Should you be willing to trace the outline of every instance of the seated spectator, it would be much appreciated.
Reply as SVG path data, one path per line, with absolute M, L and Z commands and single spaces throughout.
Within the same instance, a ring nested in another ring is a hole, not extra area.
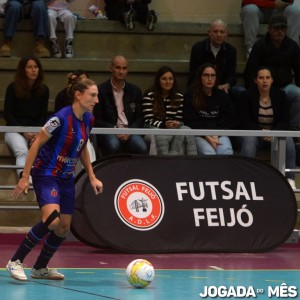
M 57 42 L 56 30 L 57 26 L 57 18 L 63 23 L 65 33 L 64 54 L 64 58 L 73 58 L 74 53 L 73 46 L 74 32 L 76 24 L 76 18 L 73 13 L 69 10 L 70 4 L 73 0 L 49 0 L 47 6 L 48 4 L 48 12 L 50 37 L 50 43 L 53 57 L 60 58 L 62 55 L 60 48 Z
M 22 17 L 31 18 L 34 35 L 36 40 L 35 43 L 35 55 L 41 58 L 45 58 L 50 57 L 50 53 L 46 46 L 46 41 L 48 26 L 48 20 L 47 7 L 44 0 L 8 0 L 5 7 L 4 32 L 4 41 L 0 49 L 0 57 L 11 57 L 11 43 L 17 27 L 17 24 Z
M 94 107 L 95 123 L 95 127 L 110 128 L 142 128 L 144 123 L 142 108 L 142 94 L 139 87 L 126 81 L 126 77 L 128 72 L 128 62 L 126 58 L 120 55 L 113 58 L 110 66 L 111 78 L 98 86 L 99 94 L 99 103 Z M 133 154 L 148 154 L 148 148 L 144 139 L 141 135 L 117 134 L 104 134 L 102 135 L 97 135 L 98 145 L 103 155 L 120 153 L 125 152 Z
M 115 20 L 120 21 L 125 24 L 128 30 L 133 30 L 135 27 L 135 21 L 139 22 L 146 25 L 146 27 L 149 31 L 153 31 L 156 25 L 157 21 L 157 16 L 154 10 L 149 10 L 148 4 L 151 3 L 151 0 L 105 0 L 105 8 L 107 17 L 111 20 Z
M 300 25 L 300 11 L 299 7 L 293 4 L 294 0 L 242 0 L 242 6 L 240 16 L 242 21 L 245 39 L 246 55 L 247 59 L 253 47 L 253 46 L 256 41 L 259 28 L 259 24 L 263 23 L 268 24 L 271 18 L 277 14 L 283 14 L 287 18 L 288 26 L 287 36 L 294 40 L 299 45 Z
M 215 66 L 211 64 L 203 64 L 199 69 L 191 89 L 188 90 L 184 96 L 184 110 L 183 108 L 184 123 L 193 129 L 233 129 L 236 125 L 236 111 L 233 102 L 226 92 L 217 88 L 217 72 Z M 233 155 L 233 150 L 229 137 L 225 136 L 195 136 L 198 154 L 205 155 Z
M 283 15 L 279 15 L 272 18 L 269 25 L 268 32 L 255 43 L 247 61 L 244 73 L 245 84 L 248 89 L 254 85 L 254 80 L 257 75 L 257 69 L 261 66 L 267 67 L 272 70 L 273 84 L 274 86 L 283 90 L 286 94 L 290 106 L 289 129 L 292 130 L 300 130 L 300 49 L 296 42 L 286 36 L 287 28 L 287 20 Z
M 262 137 L 249 136 L 243 137 L 241 152 L 241 155 L 255 158 L 258 148 L 270 147 L 272 139 L 272 137 L 268 136 L 268 131 L 273 130 L 288 130 L 289 126 L 289 108 L 285 93 L 272 86 L 273 80 L 270 68 L 262 67 L 258 69 L 255 81 L 255 86 L 251 89 L 244 92 L 238 107 L 239 113 L 241 116 L 241 129 L 252 130 L 263 130 L 266 132 L 266 136 Z M 296 159 L 295 148 L 293 138 L 287 136 L 286 141 L 286 167 L 290 169 L 296 169 Z M 295 181 L 295 173 L 287 173 L 286 177 L 292 188 L 296 190 Z
M 207 38 L 194 44 L 191 51 L 190 60 L 190 67 L 188 85 L 192 84 L 197 71 L 202 64 L 209 63 L 216 67 L 218 80 L 217 87 L 229 94 L 229 95 L 235 103 L 239 101 L 240 94 L 244 89 L 244 87 L 235 85 L 237 80 L 236 70 L 237 62 L 237 53 L 236 48 L 227 42 L 228 36 L 228 31 L 227 24 L 221 19 L 215 19 L 210 25 Z M 235 149 L 239 149 L 240 145 L 240 141 L 239 137 L 229 137 L 234 148 Z
M 208 31 L 208 37 L 194 44 L 191 51 L 189 66 L 189 76 L 188 85 L 192 84 L 199 67 L 205 63 L 210 63 L 216 66 L 218 81 L 218 88 L 228 93 L 230 88 L 234 86 L 237 80 L 236 72 L 237 58 L 236 49 L 230 44 L 226 42 L 228 35 L 227 25 L 222 19 L 217 19 L 212 22 Z
M 55 99 L 55 103 L 54 112 L 58 111 L 66 106 L 74 104 L 73 103 L 73 98 L 69 93 L 69 89 L 76 79 L 82 79 L 89 78 L 89 77 L 88 73 L 82 70 L 76 70 L 76 71 L 69 73 L 67 77 L 67 87 L 60 91 L 57 95 Z M 96 155 L 95 150 L 92 143 L 91 144 L 91 140 L 89 137 L 87 144 L 87 148 L 89 152 L 91 162 L 94 162 L 96 159 Z M 78 165 L 79 167 L 79 164 L 77 164 L 76 169 Z
M 19 61 L 15 75 L 15 80 L 9 84 L 6 90 L 4 106 L 4 117 L 7 126 L 41 127 L 45 122 L 47 117 L 49 94 L 49 89 L 43 82 L 43 69 L 39 59 L 33 56 L 26 56 Z M 5 135 L 5 142 L 12 150 L 16 158 L 16 165 L 20 167 L 17 171 L 18 176 L 21 177 L 23 168 L 24 167 L 29 148 L 35 139 L 38 133 L 32 132 L 16 133 L 18 132 L 7 132 Z
M 179 91 L 176 78 L 173 70 L 167 66 L 163 66 L 156 72 L 154 83 L 151 89 L 146 92 L 143 97 L 143 107 L 145 126 L 150 128 L 181 129 L 189 129 L 189 127 L 183 125 L 183 96 Z M 185 143 L 187 144 L 187 155 L 197 155 L 197 151 L 194 136 L 174 135 L 176 136 L 168 135 L 155 135 L 154 138 L 157 151 L 157 154 L 162 155 L 178 155 L 182 153 L 182 149 Z

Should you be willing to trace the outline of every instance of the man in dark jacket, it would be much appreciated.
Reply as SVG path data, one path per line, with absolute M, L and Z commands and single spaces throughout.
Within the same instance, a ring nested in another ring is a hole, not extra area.
M 224 90 L 227 94 L 231 87 L 235 85 L 236 81 L 236 71 L 237 57 L 236 50 L 233 46 L 226 42 L 228 35 L 227 25 L 222 19 L 217 19 L 212 22 L 208 31 L 208 38 L 205 39 L 194 44 L 191 51 L 190 60 L 190 64 L 189 77 L 188 84 L 190 85 L 193 81 L 195 77 L 197 71 L 202 64 L 206 63 L 210 63 L 216 66 L 217 72 L 218 84 L 218 88 Z
M 142 128 L 144 123 L 142 108 L 142 93 L 139 87 L 126 81 L 126 76 L 128 72 L 128 62 L 126 58 L 122 56 L 115 56 L 110 64 L 111 78 L 98 86 L 99 94 L 99 103 L 94 107 L 95 123 L 95 127 L 110 128 Z M 125 152 L 133 154 L 147 154 L 148 150 L 147 145 L 142 136 L 138 135 L 120 134 L 117 135 L 108 134 L 104 135 L 98 135 L 98 143 L 101 150 L 102 154 L 114 154 L 126 151 Z
M 259 28 L 259 24 L 268 24 L 271 17 L 277 14 L 282 14 L 287 17 L 288 25 L 287 36 L 294 40 L 299 44 L 300 26 L 300 8 L 296 5 L 293 4 L 294 0 L 243 0 L 241 10 L 240 16 L 242 21 L 244 34 L 245 38 L 246 56 L 248 58 L 253 46 L 256 41 Z
M 287 36 L 287 19 L 282 15 L 277 15 L 272 18 L 270 22 L 267 34 L 261 38 L 255 43 L 247 61 L 247 62 L 244 72 L 244 76 L 246 87 L 249 88 L 253 87 L 255 75 L 259 67 L 264 66 L 269 68 L 273 74 L 274 86 L 283 90 L 286 94 L 290 108 L 289 117 L 289 130 L 300 130 L 300 50 L 298 44 Z M 299 138 L 295 139 L 296 144 L 297 164 L 300 165 L 300 143 Z

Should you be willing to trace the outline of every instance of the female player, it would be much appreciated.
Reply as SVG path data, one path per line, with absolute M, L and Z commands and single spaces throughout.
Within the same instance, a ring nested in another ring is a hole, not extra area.
M 16 198 L 22 194 L 28 192 L 29 184 L 29 175 L 32 174 L 33 185 L 41 211 L 41 221 L 31 229 L 6 267 L 12 278 L 25 281 L 27 277 L 24 271 L 23 261 L 28 253 L 37 245 L 42 238 L 46 236 L 43 247 L 31 271 L 31 278 L 59 280 L 64 279 L 64 275 L 53 269 L 48 269 L 48 263 L 66 236 L 70 228 L 75 199 L 75 191 L 74 172 L 77 161 L 80 159 L 89 177 L 92 188 L 96 195 L 102 192 L 104 184 L 95 177 L 86 145 L 94 122 L 92 112 L 95 105 L 98 101 L 98 92 L 97 85 L 89 79 L 77 79 L 70 86 L 69 92 L 74 100 L 73 104 L 64 108 L 53 115 L 43 127 L 30 149 L 26 161 L 22 177 L 13 192 L 13 197 Z

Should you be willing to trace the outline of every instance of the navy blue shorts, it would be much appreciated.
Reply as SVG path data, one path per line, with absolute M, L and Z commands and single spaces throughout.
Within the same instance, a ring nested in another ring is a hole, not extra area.
M 74 177 L 67 178 L 63 178 L 52 176 L 32 176 L 33 182 L 33 187 L 35 191 L 38 204 L 41 207 L 47 204 L 58 204 L 60 207 L 60 212 L 64 214 L 72 214 L 74 210 L 75 196 L 75 184 Z

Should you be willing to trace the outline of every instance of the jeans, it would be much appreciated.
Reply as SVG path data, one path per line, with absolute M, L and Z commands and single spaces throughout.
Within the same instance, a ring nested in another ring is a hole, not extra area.
M 271 17 L 276 14 L 281 12 L 281 10 L 271 9 L 266 9 L 260 8 L 254 4 L 249 4 L 242 7 L 240 15 L 242 21 L 245 39 L 245 45 L 247 50 L 252 49 L 253 45 L 256 41 L 260 23 L 268 23 Z M 287 36 L 294 40 L 299 44 L 300 26 L 300 8 L 295 5 L 288 5 L 281 13 L 286 16 L 288 24 L 287 32 Z
M 10 148 L 13 152 L 15 157 L 16 157 L 16 165 L 21 167 L 21 169 L 17 169 L 17 173 L 19 177 L 22 170 L 25 165 L 25 164 L 28 152 L 28 141 L 21 134 L 17 133 L 5 133 L 5 142 Z
M 254 158 L 256 157 L 256 153 L 258 149 L 266 148 L 271 146 L 271 143 L 269 142 L 264 141 L 262 137 L 248 136 L 247 137 L 243 137 L 243 141 L 241 151 L 241 156 L 249 157 Z M 286 168 L 291 169 L 296 169 L 296 156 L 295 147 L 293 139 L 294 138 L 288 137 L 286 139 Z M 287 173 L 286 176 L 288 178 L 295 179 L 295 174 L 293 173 Z
M 290 119 L 290 129 L 293 130 L 300 130 L 300 87 L 297 86 L 293 84 L 289 84 L 283 88 L 282 89 L 286 94 L 290 107 L 290 115 L 289 113 Z
M 43 0 L 36 0 L 32 1 L 30 9 L 30 14 L 34 35 L 36 37 L 42 37 L 47 38 L 48 23 L 48 19 L 47 6 Z M 24 7 L 22 3 L 24 1 L 14 0 L 8 0 L 5 9 L 4 34 L 5 37 L 12 38 L 16 32 L 17 24 L 23 16 L 24 11 Z
M 227 136 L 223 136 L 219 137 L 219 141 L 221 144 L 220 146 L 219 144 L 215 150 L 204 138 L 197 136 L 199 137 L 195 137 L 196 144 L 198 153 L 200 155 L 232 155 L 233 151 L 232 146 L 230 140 Z
M 112 135 L 109 134 L 105 135 L 99 135 L 98 137 L 99 147 L 100 147 L 103 154 L 104 155 L 112 154 L 116 154 L 124 152 L 132 154 L 148 154 L 148 148 L 146 143 L 143 137 L 139 135 L 130 135 L 127 141 L 122 141 L 116 136 L 118 135 Z

